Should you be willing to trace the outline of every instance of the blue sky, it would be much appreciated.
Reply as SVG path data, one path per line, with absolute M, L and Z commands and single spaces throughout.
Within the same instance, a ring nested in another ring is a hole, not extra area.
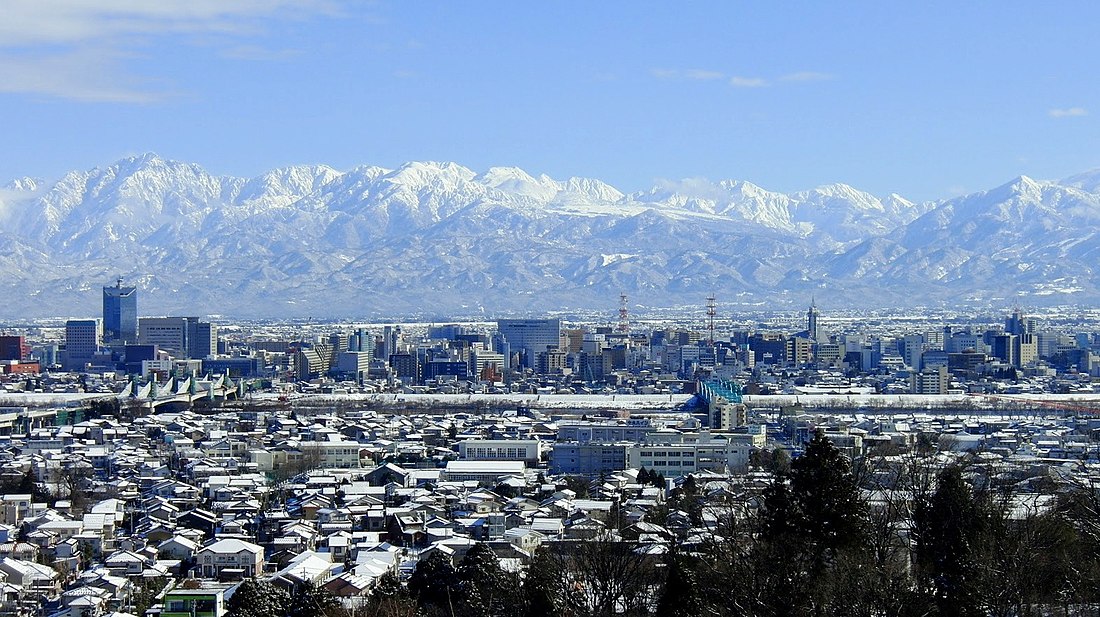
M 365 163 L 392 167 L 409 160 L 453 160 L 479 171 L 495 165 L 512 165 L 558 178 L 579 175 L 601 178 L 626 191 L 646 189 L 659 181 L 692 178 L 749 180 L 772 190 L 792 191 L 840 181 L 879 194 L 895 192 L 919 201 L 993 187 L 1021 174 L 1051 180 L 1100 166 L 1100 36 L 1100 3 L 814 2 L 551 2 L 343 2 L 320 0 L 8 0 L 0 24 L 0 127 L 7 147 L 0 149 L 0 183 L 24 175 L 52 178 L 67 170 L 106 165 L 123 156 L 147 151 L 199 164 L 218 174 L 253 175 L 276 166 L 323 162 L 343 170 Z

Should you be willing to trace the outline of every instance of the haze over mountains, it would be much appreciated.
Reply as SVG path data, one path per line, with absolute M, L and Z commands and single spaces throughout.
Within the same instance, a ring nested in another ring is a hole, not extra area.
M 140 313 L 223 314 L 247 317 L 331 317 L 491 315 L 616 306 L 620 291 L 645 306 L 700 305 L 711 292 L 723 302 L 763 302 L 801 306 L 814 294 L 830 306 L 905 306 L 1001 297 L 1025 304 L 1099 302 L 1100 282 L 1094 267 L 1100 257 L 1100 172 L 1086 173 L 1053 183 L 1021 177 L 993 189 L 941 202 L 916 204 L 896 195 L 877 197 L 841 183 L 790 194 L 772 192 L 744 181 L 683 181 L 628 195 L 596 179 L 557 180 L 502 166 L 478 173 L 454 163 L 409 163 L 395 170 L 366 166 L 342 172 L 321 165 L 277 169 L 254 178 L 214 176 L 195 164 L 175 162 L 148 153 L 89 171 L 72 171 L 54 183 L 23 177 L 0 188 L 0 316 L 93 315 L 99 311 L 99 288 L 120 274 L 141 287 Z

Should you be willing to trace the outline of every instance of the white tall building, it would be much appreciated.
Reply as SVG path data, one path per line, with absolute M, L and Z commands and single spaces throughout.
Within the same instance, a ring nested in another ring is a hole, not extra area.
M 154 345 L 176 357 L 193 358 L 206 358 L 217 354 L 217 325 L 200 321 L 198 317 L 144 317 L 139 319 L 138 326 L 139 341 L 143 344 Z

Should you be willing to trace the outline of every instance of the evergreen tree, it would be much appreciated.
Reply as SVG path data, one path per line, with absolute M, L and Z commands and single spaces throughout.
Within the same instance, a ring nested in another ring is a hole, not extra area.
M 448 615 L 452 613 L 458 586 L 458 581 L 456 571 L 449 558 L 441 551 L 436 550 L 427 557 L 419 560 L 408 582 L 408 589 L 422 611 L 430 614 L 439 613 Z
M 459 603 L 464 613 L 471 615 L 494 615 L 501 616 L 514 611 L 515 607 L 514 600 L 518 590 L 511 576 L 501 568 L 497 556 L 489 546 L 483 543 L 477 543 L 468 550 L 456 571 L 460 592 Z
M 796 525 L 808 543 L 815 568 L 820 569 L 835 559 L 839 551 L 858 548 L 863 545 L 866 531 L 866 506 L 861 497 L 848 460 L 825 436 L 822 431 L 817 431 L 802 456 L 791 463 L 791 494 L 797 506 L 794 510 Z
M 698 488 L 694 476 L 689 474 L 682 484 L 681 488 L 684 494 L 688 496 L 695 496 L 698 492 Z
M 251 578 L 241 582 L 225 605 L 227 609 L 226 617 L 283 617 L 290 600 L 289 594 L 284 590 L 266 581 Z
M 983 529 L 986 517 L 978 498 L 963 478 L 959 467 L 951 466 L 939 475 L 936 491 L 927 502 L 916 504 L 914 515 L 914 534 L 919 581 L 933 603 L 942 615 L 977 616 L 986 614 L 981 608 L 980 575 L 980 554 Z
M 318 587 L 311 582 L 306 582 L 296 588 L 289 601 L 288 615 L 295 617 L 338 617 L 344 612 L 342 604 L 332 593 L 322 587 Z
M 700 587 L 690 563 L 683 557 L 674 553 L 670 553 L 666 561 L 668 571 L 657 607 L 656 614 L 665 617 L 693 617 L 704 614 L 706 603 L 702 597 Z
M 374 617 L 413 617 L 417 611 L 417 605 L 415 601 L 401 584 L 397 576 L 392 572 L 387 571 L 379 579 L 376 585 L 371 591 L 364 614 Z
M 746 566 L 740 570 L 743 576 L 747 576 L 751 588 L 746 594 L 746 604 L 753 607 L 749 613 L 780 616 L 806 613 L 805 603 L 809 585 L 806 541 L 799 523 L 798 505 L 792 493 L 788 479 L 778 475 L 764 491 L 762 508 L 759 514 L 759 534 L 751 544 Z M 735 572 L 738 564 L 733 564 Z
M 794 535 L 796 531 L 796 508 L 788 481 L 785 477 L 780 476 L 773 479 L 770 485 L 764 490 L 762 508 L 760 512 L 761 536 L 764 540 L 775 541 L 787 539 Z
M 563 580 L 562 574 L 557 567 L 558 563 L 554 558 L 550 548 L 545 547 L 537 550 L 530 565 L 527 570 L 521 590 L 524 617 L 542 617 L 559 614 L 560 603 L 558 596 Z

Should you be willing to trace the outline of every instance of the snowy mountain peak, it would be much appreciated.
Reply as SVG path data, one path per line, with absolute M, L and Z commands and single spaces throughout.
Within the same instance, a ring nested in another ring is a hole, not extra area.
M 759 186 L 750 182 L 741 180 L 723 180 L 717 185 L 730 194 L 748 198 L 759 198 L 768 196 L 774 194 Z
M 392 179 L 412 183 L 429 184 L 443 180 L 455 182 L 468 182 L 474 179 L 477 174 L 471 170 L 456 163 L 450 162 L 422 161 L 406 162 L 388 176 Z
M 533 184 L 541 184 L 541 182 L 533 177 L 525 171 L 517 167 L 495 166 L 489 168 L 487 171 L 477 177 L 477 180 L 485 184 L 494 188 L 506 183 Z
M 1071 176 L 1064 179 L 1059 182 L 1060 185 L 1075 187 L 1088 192 L 1095 193 L 1100 193 L 1100 167 L 1089 171 Z
M 890 193 L 884 200 L 884 202 L 896 205 L 896 206 L 904 208 L 911 208 L 916 206 L 916 204 L 896 193 Z
M 1037 181 L 1025 175 L 1020 175 L 1008 184 L 1019 192 L 1032 192 L 1037 190 L 1041 190 L 1045 183 Z
M 602 181 L 588 178 L 571 177 L 563 186 L 563 191 L 571 194 L 585 196 L 603 202 L 617 202 L 623 199 L 625 195 L 620 191 L 614 187 Z
M 1031 202 L 1041 201 L 1044 188 L 1052 185 L 1038 182 L 1027 176 L 1021 175 L 1006 183 L 990 190 L 977 193 L 972 196 L 964 196 L 964 198 L 973 197 L 980 200 L 993 201 L 1005 201 L 1015 199 L 1021 199 Z
M 826 207 L 830 205 L 840 205 L 846 208 L 854 207 L 861 210 L 880 211 L 884 210 L 882 203 L 879 199 L 870 194 L 856 189 L 847 184 L 835 183 L 817 187 L 808 191 L 799 192 L 793 196 L 798 200 L 808 204 L 812 204 L 822 207 Z
M 41 178 L 24 177 L 11 180 L 4 186 L 4 190 L 15 192 L 23 192 L 32 193 L 39 190 L 43 186 L 44 182 Z
M 1100 193 L 1100 170 L 1072 177 L 1059 184 L 1022 177 L 1000 187 L 943 202 L 915 204 L 893 193 L 880 198 L 839 182 L 796 193 L 769 191 L 748 181 L 691 179 L 661 182 L 649 190 L 626 195 L 601 180 L 579 177 L 561 181 L 514 167 L 493 167 L 480 174 L 453 162 L 411 162 L 394 169 L 366 165 L 342 172 L 323 165 L 289 166 L 246 178 L 210 174 L 198 165 L 171 161 L 149 152 L 88 171 L 71 172 L 55 183 L 22 178 L 0 190 L 0 231 L 13 249 L 0 253 L 0 276 L 12 282 L 10 314 L 55 314 L 57 306 L 95 312 L 98 299 L 86 290 L 119 274 L 142 281 L 144 310 L 155 312 L 209 310 L 244 316 L 340 315 L 429 311 L 440 316 L 476 299 L 487 311 L 531 310 L 531 297 L 538 296 L 540 309 L 604 306 L 624 291 L 661 303 L 696 302 L 703 292 L 808 295 L 827 283 L 835 303 L 960 297 L 977 292 L 1049 293 L 1049 280 L 1073 279 L 1081 294 L 1100 302 L 1100 270 L 1091 267 L 1100 251 Z

